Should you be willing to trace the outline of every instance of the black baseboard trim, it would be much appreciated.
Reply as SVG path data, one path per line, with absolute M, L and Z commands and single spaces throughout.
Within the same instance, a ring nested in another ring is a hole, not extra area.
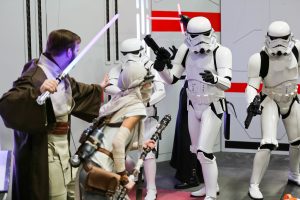
M 225 148 L 240 149 L 259 149 L 257 148 L 261 145 L 260 144 L 259 142 L 252 142 L 236 141 L 225 141 Z M 289 151 L 289 144 L 285 143 L 279 143 L 279 145 L 277 149 L 275 150 L 280 151 Z

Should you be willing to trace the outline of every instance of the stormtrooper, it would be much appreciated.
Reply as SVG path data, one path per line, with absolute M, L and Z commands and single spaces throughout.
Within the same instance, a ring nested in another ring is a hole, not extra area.
M 264 175 L 269 163 L 271 151 L 278 147 L 278 142 L 276 138 L 278 122 L 281 115 L 285 127 L 290 145 L 290 169 L 288 177 L 288 181 L 300 186 L 300 176 L 299 172 L 300 152 L 299 148 L 300 142 L 300 128 L 299 124 L 300 118 L 300 110 L 299 99 L 297 95 L 297 84 L 299 69 L 299 54 L 300 42 L 294 39 L 289 26 L 286 22 L 280 21 L 274 21 L 269 25 L 265 41 L 265 45 L 262 49 L 260 53 L 256 53 L 250 57 L 248 64 L 248 84 L 245 91 L 248 104 L 248 113 L 251 112 L 255 115 L 261 113 L 261 121 L 262 139 L 260 145 L 254 159 L 252 175 L 250 180 L 249 195 L 252 199 L 264 199 L 259 187 L 261 180 Z M 261 102 L 260 106 L 254 106 L 253 100 L 256 95 L 260 96 Z M 263 85 L 262 91 L 258 94 L 258 90 L 262 81 Z
M 153 92 L 150 98 L 150 100 L 146 105 L 147 117 L 145 121 L 145 127 L 144 138 L 145 140 L 149 139 L 155 131 L 158 120 L 157 109 L 156 104 L 162 100 L 165 96 L 165 90 L 163 80 L 161 80 L 157 72 L 153 68 L 153 62 L 147 57 L 143 48 L 143 44 L 139 39 L 135 38 L 131 38 L 126 40 L 121 43 L 120 50 L 123 56 L 122 64 L 111 69 L 109 73 L 109 86 L 105 88 L 105 92 L 110 95 L 116 95 L 120 90 L 117 85 L 118 79 L 123 70 L 123 67 L 129 62 L 139 62 L 143 64 L 145 68 L 155 75 L 153 84 L 153 88 L 149 88 L 154 91 Z M 156 199 L 157 193 L 155 181 L 156 171 L 156 167 L 155 152 L 150 152 L 146 157 L 144 163 L 144 172 L 147 183 L 147 194 L 144 200 L 152 200 Z M 138 158 L 138 152 L 131 152 L 130 155 L 126 159 L 129 164 L 131 159 L 134 163 Z
M 218 172 L 215 156 L 213 154 L 213 147 L 218 137 L 220 128 L 222 123 L 223 113 L 227 109 L 224 91 L 231 87 L 232 69 L 232 55 L 230 50 L 217 42 L 215 34 L 210 22 L 206 17 L 194 17 L 188 21 L 185 42 L 180 46 L 172 64 L 174 66 L 170 69 L 165 67 L 169 61 L 170 54 L 162 46 L 159 50 L 153 67 L 158 71 L 160 75 L 167 83 L 172 84 L 176 83 L 184 72 L 186 73 L 186 80 L 188 81 L 187 94 L 188 124 L 191 141 L 190 151 L 196 154 L 198 159 L 201 163 L 205 186 L 199 190 L 191 193 L 191 196 L 205 196 L 205 200 L 213 200 L 217 198 L 217 194 L 219 190 L 217 182 Z

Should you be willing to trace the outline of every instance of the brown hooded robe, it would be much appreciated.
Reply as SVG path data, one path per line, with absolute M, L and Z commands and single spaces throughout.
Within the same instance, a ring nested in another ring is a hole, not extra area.
M 0 114 L 6 126 L 10 128 L 14 129 L 14 162 L 13 177 L 12 200 L 45 200 L 49 198 L 49 193 L 48 156 L 48 143 L 47 134 L 54 126 L 56 122 L 54 112 L 50 98 L 49 97 L 44 105 L 37 105 L 36 100 L 40 93 L 39 88 L 47 77 L 41 68 L 36 65 L 37 61 L 33 60 L 25 65 L 21 77 L 14 82 L 13 87 L 8 92 L 4 94 L 0 100 Z M 89 85 L 77 82 L 73 78 L 67 77 L 69 79 L 72 91 L 72 95 L 74 102 L 74 107 L 70 115 L 72 115 L 89 122 L 97 116 L 100 108 L 102 91 L 100 85 Z

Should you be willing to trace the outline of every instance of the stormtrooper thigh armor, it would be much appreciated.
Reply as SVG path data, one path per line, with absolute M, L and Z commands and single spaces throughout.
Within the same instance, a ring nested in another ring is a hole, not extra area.
M 277 129 L 279 118 L 279 112 L 278 107 L 274 100 L 273 100 L 267 96 L 260 105 L 263 107 L 261 117 L 262 137 L 262 139 L 260 145 L 261 146 L 265 144 L 272 144 L 276 146 L 277 147 L 278 146 L 278 142 L 276 137 L 277 133 Z
M 277 104 L 273 100 L 268 97 L 266 97 L 262 103 L 263 108 L 261 118 L 262 134 L 261 147 L 265 145 L 271 145 L 275 147 L 279 146 L 276 138 L 278 119 L 279 121 L 279 116 Z M 255 156 L 253 163 L 253 169 L 251 178 L 250 182 L 249 193 L 250 197 L 254 199 L 263 199 L 263 195 L 260 191 L 259 186 L 261 180 L 264 175 L 269 163 L 271 153 L 271 149 L 268 148 L 259 148 Z
M 300 104 L 296 101 L 295 100 L 290 108 L 289 115 L 285 118 L 283 119 L 284 125 L 286 129 L 289 141 L 291 145 L 290 146 L 289 154 L 290 158 L 290 169 L 288 177 L 288 180 L 293 183 L 300 186 L 300 176 L 299 172 L 300 156 L 299 144 L 300 136 L 300 108 Z
M 217 183 L 218 171 L 215 156 L 211 159 L 206 157 L 204 153 L 212 153 L 214 145 L 220 129 L 222 122 L 214 112 L 212 111 L 211 106 L 203 104 L 204 105 L 189 105 L 188 108 L 189 130 L 192 144 L 190 149 L 192 153 L 196 153 L 197 157 L 201 164 L 204 178 L 205 186 L 205 190 L 206 199 L 215 199 L 217 191 Z M 198 196 L 197 192 L 190 194 L 193 196 Z M 216 105 L 220 104 L 219 101 L 213 104 Z M 223 110 L 219 110 L 219 114 L 223 112 Z M 197 153 L 198 149 L 201 151 Z M 196 108 L 197 110 L 193 109 Z
M 147 117 L 145 121 L 145 125 L 144 140 L 147 140 L 151 138 L 151 137 L 154 133 L 156 129 L 156 127 L 158 123 L 158 122 L 155 118 L 151 117 Z M 145 159 L 155 158 L 155 153 L 153 153 L 152 151 L 148 153 Z M 150 108 L 152 108 L 151 106 Z M 148 111 L 148 108 L 147 109 Z
M 188 123 L 191 140 L 191 145 L 190 149 L 192 153 L 197 153 L 197 150 L 200 150 L 206 153 L 213 153 L 213 147 L 215 143 L 217 137 L 219 133 L 222 122 L 222 120 L 218 118 L 218 116 L 212 111 L 211 106 L 203 104 L 204 105 L 198 105 L 198 107 L 195 103 L 194 105 L 188 105 L 188 119 L 189 119 Z M 213 104 L 216 105 L 220 105 L 220 101 Z M 218 113 L 216 114 L 219 114 L 223 112 L 223 110 Z M 196 108 L 197 110 L 193 109 Z

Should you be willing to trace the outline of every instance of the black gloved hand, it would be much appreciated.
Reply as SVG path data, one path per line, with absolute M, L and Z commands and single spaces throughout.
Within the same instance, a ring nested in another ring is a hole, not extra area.
M 207 70 L 204 70 L 204 72 L 199 74 L 200 75 L 201 75 L 203 80 L 206 82 L 213 84 L 217 84 L 216 83 L 214 79 L 214 77 L 211 71 Z
M 262 113 L 260 109 L 260 104 L 256 104 L 255 102 L 251 102 L 247 109 L 247 113 L 251 113 L 254 115 L 252 116 L 260 115 Z
M 164 47 L 160 47 L 157 53 L 157 55 L 156 59 L 158 59 L 159 56 L 159 59 L 163 60 L 170 59 L 171 55 L 168 50 L 167 51 Z
M 171 48 L 170 46 L 169 49 L 172 53 L 172 57 L 171 55 L 170 60 L 174 60 L 175 57 L 178 50 L 173 44 Z
M 154 69 L 158 71 L 159 72 L 164 70 L 165 66 L 165 62 L 164 62 L 161 60 L 158 59 L 154 61 L 154 66 L 153 64 Z
M 164 47 L 160 47 L 156 55 L 156 59 L 154 63 L 154 69 L 156 69 L 158 71 L 164 71 L 162 70 L 166 67 L 164 66 L 170 63 L 170 59 L 171 55 Z
M 190 19 L 188 16 L 184 15 L 180 15 L 181 20 L 180 18 L 180 20 L 185 28 L 186 30 L 187 26 L 187 25 Z

